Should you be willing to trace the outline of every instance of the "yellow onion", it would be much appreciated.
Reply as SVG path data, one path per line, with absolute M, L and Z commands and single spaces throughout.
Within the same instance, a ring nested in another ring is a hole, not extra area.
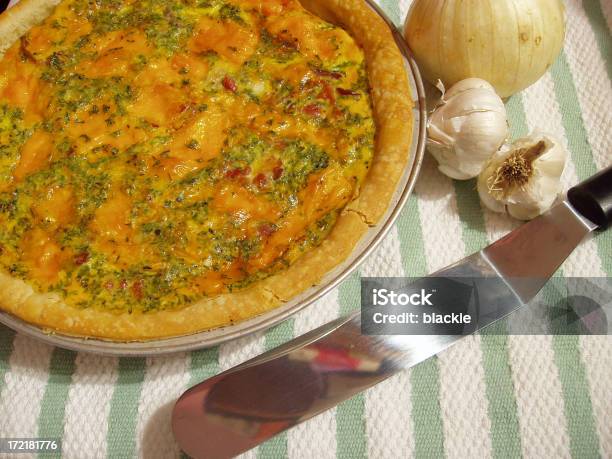
M 405 27 L 405 36 L 425 78 L 433 84 L 439 79 L 448 87 L 466 78 L 475 77 L 483 79 L 491 83 L 499 95 L 505 98 L 529 86 L 538 80 L 552 64 L 562 49 L 565 31 L 565 15 L 562 0 L 415 0 L 408 14 Z

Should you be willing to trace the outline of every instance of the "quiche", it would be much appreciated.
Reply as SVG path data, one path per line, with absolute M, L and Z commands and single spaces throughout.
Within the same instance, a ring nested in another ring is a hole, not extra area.
M 402 57 L 386 24 L 360 0 L 65 0 L 25 0 L 0 16 L 0 308 L 50 332 L 120 341 L 140 341 L 187 334 L 235 323 L 269 311 L 320 281 L 322 276 L 345 259 L 366 231 L 384 215 L 408 159 L 411 139 L 412 106 Z

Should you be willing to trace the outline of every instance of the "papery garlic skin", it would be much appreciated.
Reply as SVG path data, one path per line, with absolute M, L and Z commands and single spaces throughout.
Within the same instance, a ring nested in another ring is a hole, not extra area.
M 466 180 L 478 176 L 487 160 L 500 148 L 508 136 L 508 127 L 506 110 L 502 100 L 488 82 L 474 77 L 459 82 L 442 95 L 440 104 L 429 117 L 427 149 L 438 161 L 440 171 L 453 179 Z
M 506 98 L 526 88 L 538 80 L 554 62 L 563 47 L 565 32 L 565 10 L 562 0 L 413 0 L 405 24 L 404 34 L 425 79 L 434 84 L 439 79 L 448 86 L 469 77 L 479 77 L 491 83 L 501 97 Z
M 549 209 L 562 191 L 561 178 L 567 162 L 568 154 L 565 148 L 552 136 L 540 133 L 536 133 L 516 141 L 511 146 L 506 146 L 489 161 L 478 179 L 478 193 L 484 205 L 488 208 L 496 212 L 502 213 L 506 212 L 515 218 L 522 220 L 530 220 L 540 215 Z M 526 160 L 530 165 L 531 172 L 525 179 L 524 183 L 511 184 L 499 179 L 501 169 L 518 156 L 524 159 L 536 153 L 539 145 L 543 145 L 542 149 L 532 161 Z

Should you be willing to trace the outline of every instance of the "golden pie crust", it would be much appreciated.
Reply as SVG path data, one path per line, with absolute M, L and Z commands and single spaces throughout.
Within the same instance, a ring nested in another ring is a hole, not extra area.
M 402 56 L 387 25 L 363 0 L 299 0 L 306 9 L 347 31 L 362 48 L 365 54 L 376 126 L 376 138 L 374 159 L 359 196 L 345 207 L 331 232 L 320 245 L 309 250 L 290 267 L 242 290 L 206 298 L 182 309 L 145 312 L 115 312 L 89 308 L 81 309 L 67 305 L 58 294 L 40 294 L 24 281 L 0 271 L 0 308 L 30 323 L 35 324 L 51 332 L 116 341 L 142 341 L 189 334 L 237 323 L 264 313 L 279 306 L 305 290 L 319 283 L 323 276 L 347 258 L 370 226 L 376 225 L 385 213 L 409 159 L 413 118 L 412 113 L 413 106 Z M 54 9 L 58 0 L 24 0 L 0 16 L 0 56 L 31 27 L 43 21 Z

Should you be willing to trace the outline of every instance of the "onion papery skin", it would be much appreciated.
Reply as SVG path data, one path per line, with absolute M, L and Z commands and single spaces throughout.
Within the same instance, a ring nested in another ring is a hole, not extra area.
M 562 49 L 565 33 L 565 11 L 561 0 L 414 0 L 406 21 L 404 34 L 424 77 L 433 84 L 440 80 L 448 87 L 466 78 L 477 77 L 490 82 L 501 97 L 506 98 L 526 88 L 538 80 L 554 62 Z

